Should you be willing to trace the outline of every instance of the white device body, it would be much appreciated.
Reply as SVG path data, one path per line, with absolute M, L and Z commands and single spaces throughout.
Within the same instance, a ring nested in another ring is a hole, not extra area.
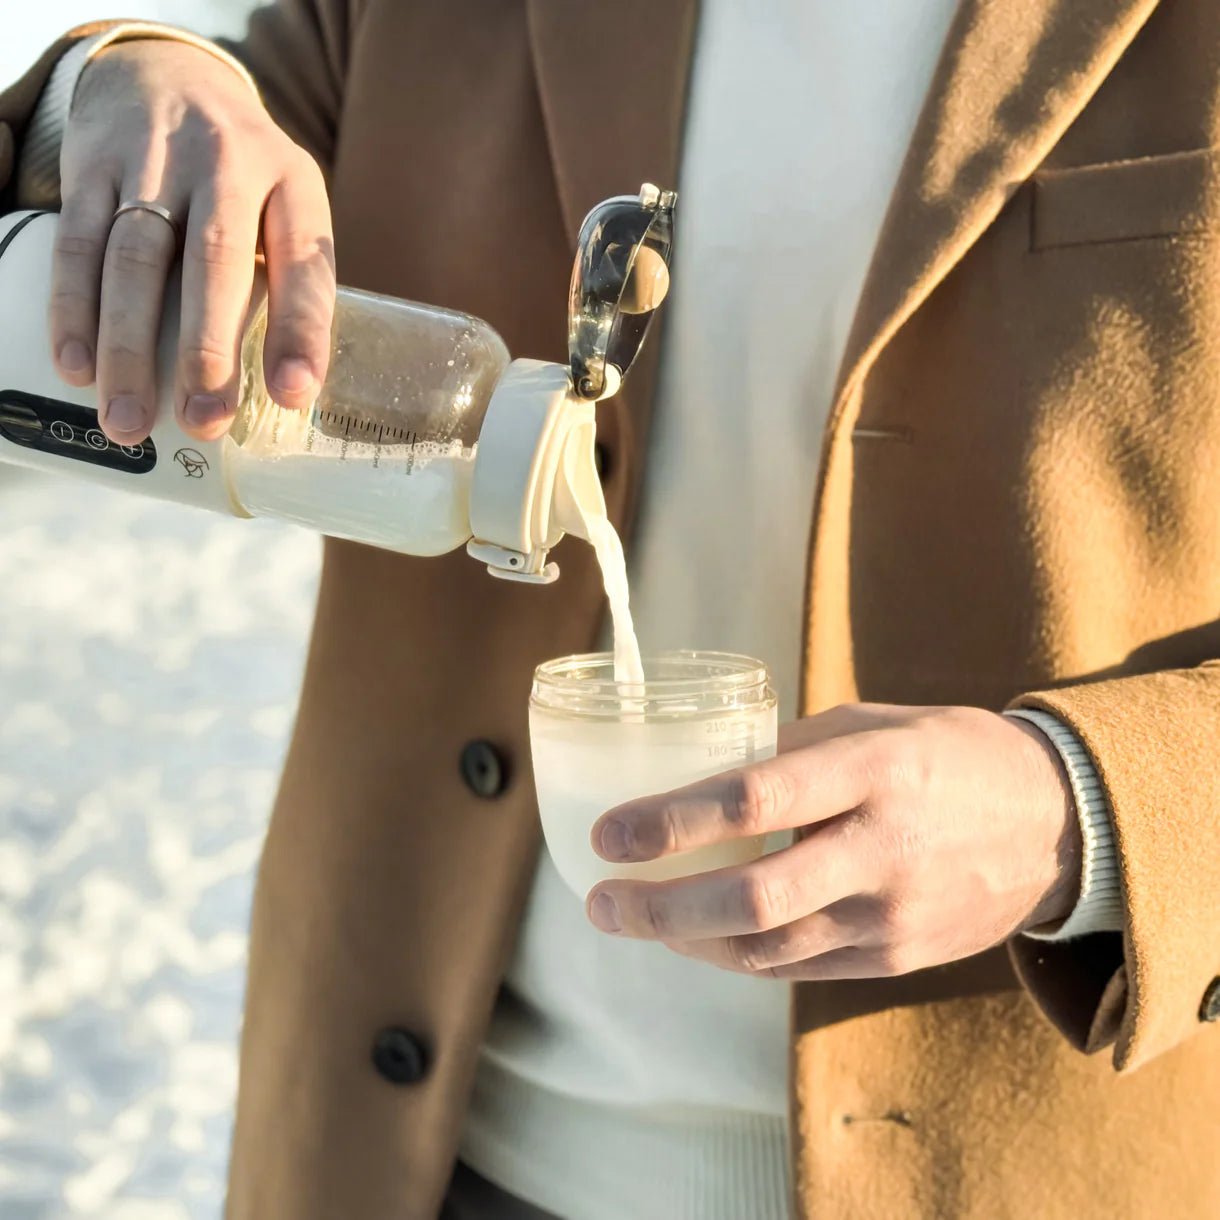
M 73 388 L 61 380 L 54 369 L 47 324 L 51 287 L 50 274 L 57 216 L 47 213 L 22 212 L 0 216 L 0 397 L 25 394 L 65 405 L 64 418 L 51 421 L 35 444 L 27 430 L 24 445 L 11 439 L 23 430 L 0 423 L 0 460 L 38 470 L 53 471 L 161 499 L 244 516 L 230 493 L 225 474 L 224 450 L 227 440 L 204 443 L 190 437 L 177 428 L 171 399 L 177 342 L 177 309 L 167 309 L 158 344 L 159 409 L 149 445 L 138 447 L 138 452 L 122 449 L 106 438 L 97 424 L 97 387 Z M 70 455 L 85 453 L 96 454 L 96 461 Z M 176 274 L 166 293 L 177 291 Z

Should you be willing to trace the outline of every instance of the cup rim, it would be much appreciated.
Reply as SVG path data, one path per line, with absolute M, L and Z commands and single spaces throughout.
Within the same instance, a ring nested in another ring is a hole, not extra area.
M 680 649 L 657 652 L 643 657 L 645 672 L 659 664 L 683 663 L 718 667 L 718 672 L 704 673 L 689 677 L 646 678 L 644 684 L 621 687 L 613 679 L 613 653 L 606 651 L 567 655 L 544 662 L 534 669 L 534 686 L 556 695 L 587 699 L 601 696 L 620 699 L 627 690 L 632 697 L 645 699 L 703 693 L 711 689 L 727 695 L 770 685 L 770 673 L 765 663 L 743 654 L 714 650 Z M 574 670 L 604 670 L 605 678 L 572 677 Z

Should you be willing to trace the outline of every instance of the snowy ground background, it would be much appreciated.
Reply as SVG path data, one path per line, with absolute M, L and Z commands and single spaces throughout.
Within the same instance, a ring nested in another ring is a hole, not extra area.
M 316 580 L 317 540 L 263 523 L 227 520 L 0 468 L 0 1055 L 0 1216 L 5 1220 L 215 1220 L 220 1215 L 232 1109 L 252 874 L 292 715 Z M 210 32 L 241 30 L 245 0 L 131 0 L 119 6 L 48 0 L 6 24 L 0 47 L 0 86 L 15 77 L 46 42 L 78 20 L 105 15 L 151 16 Z

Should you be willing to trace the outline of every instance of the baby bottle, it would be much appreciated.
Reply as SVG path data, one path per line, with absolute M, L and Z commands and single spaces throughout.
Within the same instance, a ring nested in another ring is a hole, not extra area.
M 583 520 L 605 512 L 594 463 L 595 402 L 614 394 L 642 345 L 654 312 L 667 293 L 675 194 L 646 184 L 637 196 L 619 196 L 597 205 L 582 224 L 569 294 L 569 365 L 512 359 L 492 327 L 469 315 L 344 288 L 338 291 L 328 375 L 310 411 L 278 408 L 264 384 L 262 351 L 267 319 L 265 295 L 256 288 L 241 349 L 241 389 L 233 427 L 218 441 L 200 442 L 179 431 L 172 406 L 179 297 L 171 284 L 158 349 L 159 404 L 156 428 L 142 445 L 118 446 L 99 429 L 93 388 L 69 388 L 55 374 L 45 327 L 57 215 L 31 211 L 0 217 L 0 461 L 67 474 L 241 517 L 275 517 L 330 535 L 418 556 L 438 555 L 462 547 L 499 577 L 546 583 L 559 574 L 547 555 L 567 531 L 583 535 Z

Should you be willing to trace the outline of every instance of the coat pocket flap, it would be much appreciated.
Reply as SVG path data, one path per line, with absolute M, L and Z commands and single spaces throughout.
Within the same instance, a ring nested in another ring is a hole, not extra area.
M 1220 226 L 1220 150 L 1206 149 L 1141 159 L 1038 172 L 1033 180 L 1032 249 L 1040 249 L 1203 233 Z

